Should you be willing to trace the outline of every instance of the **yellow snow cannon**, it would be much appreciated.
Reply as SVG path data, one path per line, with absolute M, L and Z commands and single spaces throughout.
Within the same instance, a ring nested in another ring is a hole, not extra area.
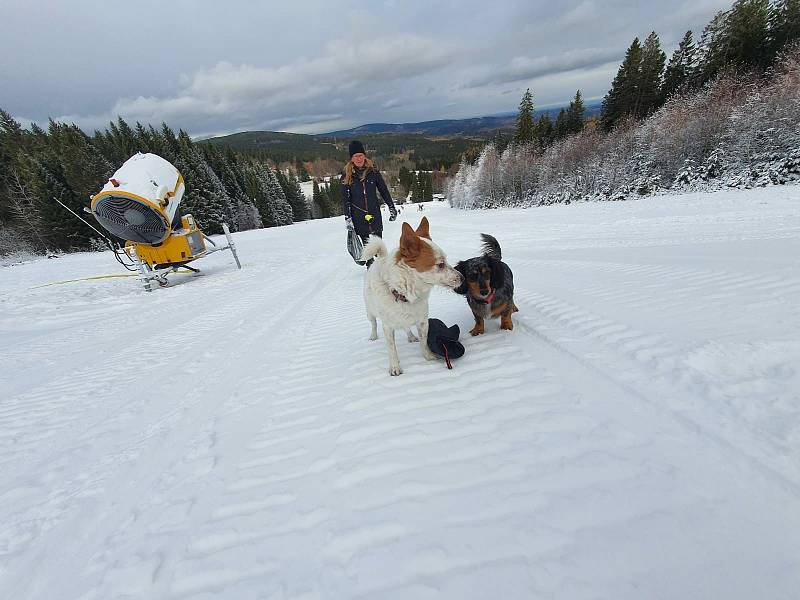
M 183 178 L 173 165 L 158 155 L 137 153 L 123 164 L 106 183 L 100 192 L 91 198 L 90 211 L 101 225 L 109 232 L 126 241 L 124 251 L 140 272 L 140 279 L 147 291 L 152 291 L 156 285 L 167 286 L 166 275 L 182 267 L 195 271 L 188 263 L 216 251 L 230 249 L 240 270 L 241 266 L 227 223 L 222 225 L 228 244 L 220 247 L 204 234 L 190 214 L 180 216 L 178 209 L 185 190 Z

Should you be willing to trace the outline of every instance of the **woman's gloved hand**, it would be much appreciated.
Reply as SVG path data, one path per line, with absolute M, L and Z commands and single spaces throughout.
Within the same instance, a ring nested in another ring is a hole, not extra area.
M 389 208 L 390 214 L 389 221 L 394 221 L 397 217 L 397 213 L 398 215 L 396 208 L 393 206 Z

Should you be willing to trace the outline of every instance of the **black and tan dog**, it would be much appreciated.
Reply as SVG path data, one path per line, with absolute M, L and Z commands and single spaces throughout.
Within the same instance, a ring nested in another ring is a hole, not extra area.
M 464 276 L 464 283 L 453 291 L 466 296 L 475 319 L 475 327 L 469 332 L 473 336 L 484 334 L 484 319 L 501 317 L 500 329 L 513 330 L 512 313 L 518 311 L 513 299 L 514 288 L 512 271 L 501 259 L 501 247 L 493 236 L 481 233 L 483 254 L 458 263 L 454 268 Z

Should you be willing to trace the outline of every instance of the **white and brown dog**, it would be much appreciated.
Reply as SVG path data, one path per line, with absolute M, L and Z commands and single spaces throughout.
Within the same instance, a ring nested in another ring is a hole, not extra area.
M 389 374 L 394 376 L 402 373 L 394 337 L 395 330 L 406 330 L 409 342 L 420 341 L 423 357 L 429 360 L 436 358 L 427 346 L 428 324 L 428 298 L 435 284 L 454 289 L 463 283 L 461 274 L 448 264 L 444 252 L 430 239 L 428 218 L 424 217 L 416 231 L 407 223 L 403 223 L 399 248 L 389 254 L 382 239 L 373 236 L 363 251 L 361 260 L 376 259 L 366 273 L 364 292 L 367 316 L 372 326 L 370 340 L 377 340 L 377 319 L 381 320 L 389 355 Z M 411 326 L 416 326 L 419 339 L 412 333 Z

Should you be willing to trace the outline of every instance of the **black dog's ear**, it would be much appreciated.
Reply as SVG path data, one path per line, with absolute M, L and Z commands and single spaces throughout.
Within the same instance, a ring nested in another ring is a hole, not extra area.
M 462 276 L 462 284 L 458 287 L 454 289 L 455 292 L 462 295 L 466 295 L 468 289 L 467 284 L 466 270 L 464 261 L 459 261 L 454 267 L 455 270 L 459 272 Z
M 490 256 L 485 256 L 489 264 L 491 272 L 491 287 L 496 290 L 502 287 L 504 283 L 505 276 L 502 262 Z

